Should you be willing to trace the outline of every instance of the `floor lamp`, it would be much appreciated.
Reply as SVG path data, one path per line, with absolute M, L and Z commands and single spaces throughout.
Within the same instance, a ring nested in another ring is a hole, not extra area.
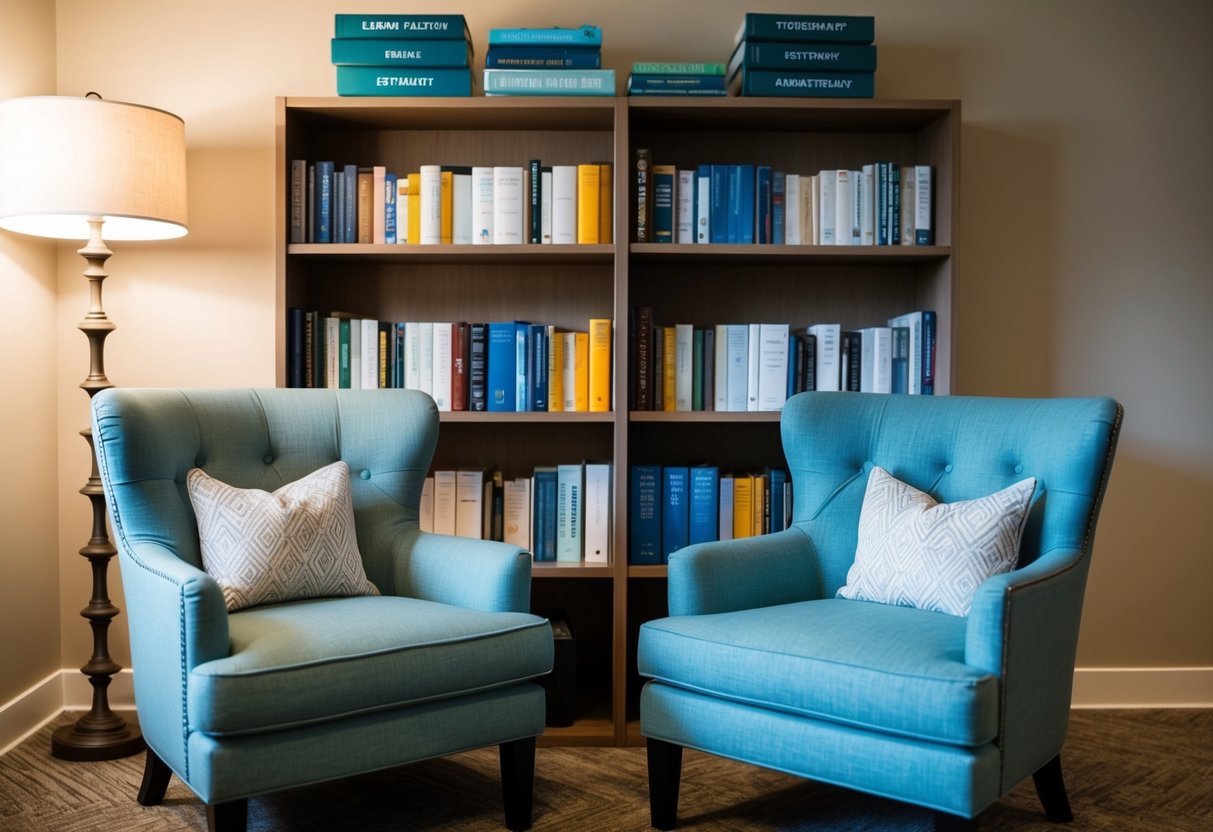
M 0 228 L 43 237 L 88 241 L 78 252 L 86 260 L 91 304 L 79 328 L 88 338 L 90 355 L 89 375 L 80 386 L 91 396 L 111 386 L 104 371 L 104 339 L 114 328 L 102 309 L 102 282 L 106 277 L 105 264 L 111 253 L 104 240 L 161 240 L 186 235 L 186 158 L 183 121 L 172 114 L 152 108 L 103 100 L 92 92 L 86 97 L 27 97 L 0 101 Z M 138 725 L 115 714 L 109 707 L 107 692 L 111 677 L 121 669 L 109 656 L 107 636 L 110 623 L 119 611 L 108 598 L 107 565 L 116 552 L 108 536 L 104 500 L 94 455 L 91 474 L 81 492 L 91 501 L 93 534 L 80 553 L 91 563 L 93 591 L 87 606 L 81 613 L 93 630 L 93 655 L 81 669 L 93 687 L 92 708 L 75 722 L 53 732 L 52 755 L 67 760 L 111 760 L 138 752 L 144 745 Z M 92 452 L 91 429 L 81 431 Z

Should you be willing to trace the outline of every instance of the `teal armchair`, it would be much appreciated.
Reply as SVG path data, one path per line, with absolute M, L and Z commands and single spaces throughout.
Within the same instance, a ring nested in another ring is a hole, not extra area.
M 129 624 L 137 713 L 148 747 L 140 804 L 159 804 L 174 773 L 205 803 L 210 830 L 243 830 L 249 797 L 490 745 L 499 745 L 507 828 L 530 827 L 535 740 L 543 731 L 546 699 L 536 679 L 552 669 L 553 642 L 548 622 L 529 613 L 531 555 L 506 544 L 423 533 L 417 524 L 421 490 L 437 440 L 438 416 L 432 399 L 416 391 L 250 390 L 108 390 L 92 401 L 93 427 L 100 472 L 119 555 Z M 295 600 L 228 611 L 220 585 L 203 569 L 197 521 L 187 492 L 186 473 L 196 467 L 229 485 L 271 492 L 339 459 L 348 465 L 357 541 L 366 575 L 381 594 Z
M 1060 753 L 1066 733 L 1081 609 L 1095 529 L 1122 418 L 1121 406 L 1108 398 L 1048 400 L 806 393 L 788 400 L 780 428 L 795 499 L 790 528 L 767 536 L 690 546 L 669 556 L 669 616 L 640 627 L 638 669 L 648 680 L 641 695 L 641 732 L 647 737 L 652 823 L 662 830 L 676 824 L 682 748 L 690 748 L 933 809 L 938 828 L 975 828 L 979 814 L 1031 774 L 1048 818 L 1061 822 L 1072 817 L 1061 774 Z M 860 516 L 870 471 L 876 466 L 945 504 L 981 498 L 1031 476 L 1036 481 L 1014 568 L 973 586 L 972 606 L 965 615 L 836 596 L 855 560 Z

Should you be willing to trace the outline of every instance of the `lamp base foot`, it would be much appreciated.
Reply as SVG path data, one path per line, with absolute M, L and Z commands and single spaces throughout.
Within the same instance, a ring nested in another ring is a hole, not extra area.
M 146 748 L 139 726 L 134 719 L 128 721 L 112 713 L 98 719 L 87 713 L 73 724 L 60 727 L 52 734 L 51 755 L 62 760 L 88 762 L 119 759 L 138 753 Z

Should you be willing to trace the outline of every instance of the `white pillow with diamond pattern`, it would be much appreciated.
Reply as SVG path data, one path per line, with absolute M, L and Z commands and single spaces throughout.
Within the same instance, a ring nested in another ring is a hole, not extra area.
M 1035 478 L 1027 478 L 987 497 L 941 505 L 931 496 L 899 480 L 880 467 L 872 467 L 860 515 L 856 558 L 837 597 L 920 608 L 961 616 L 967 615 L 979 585 L 991 576 L 1010 571 L 1015 565 L 1027 512 L 1035 487 Z
M 269 493 L 261 490 L 236 488 L 215 479 L 196 467 L 187 473 L 187 489 L 198 523 L 203 568 L 221 585 L 228 611 L 258 605 L 314 597 L 380 594 L 374 585 L 367 579 L 357 547 L 348 466 L 340 460 Z

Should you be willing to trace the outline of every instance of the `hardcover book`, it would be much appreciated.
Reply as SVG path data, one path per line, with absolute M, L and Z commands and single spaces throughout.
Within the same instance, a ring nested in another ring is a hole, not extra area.
M 632 64 L 631 71 L 632 75 L 657 75 L 706 76 L 725 76 L 725 65 L 721 63 L 669 62 L 657 62 L 639 61 Z
M 743 96 L 872 98 L 874 94 L 874 73 L 840 72 L 802 72 L 790 70 L 768 70 L 752 69 L 742 66 L 730 81 L 730 91 Z
M 550 28 L 493 28 L 488 31 L 488 46 L 492 47 L 508 45 L 602 47 L 602 31 L 598 26 L 586 25 L 575 28 L 554 27 Z
M 660 564 L 662 560 L 661 543 L 662 528 L 660 507 L 661 467 L 649 465 L 632 465 L 630 472 L 629 505 L 628 527 L 629 531 L 629 563 L 639 565 Z
M 470 67 L 473 54 L 472 46 L 464 40 L 407 40 L 357 37 L 359 38 L 334 38 L 331 42 L 331 61 L 334 65 L 406 67 Z
M 668 466 L 662 469 L 662 563 L 667 562 L 671 553 L 689 544 L 689 469 L 685 466 Z
M 601 52 L 599 48 L 532 46 L 494 46 L 487 51 L 485 58 L 485 68 L 525 69 L 601 69 Z
M 873 16 L 822 15 L 810 14 L 779 14 L 747 12 L 734 39 L 735 46 L 743 40 L 796 41 L 804 42 L 870 44 L 874 39 L 875 22 Z
M 615 96 L 615 74 L 613 69 L 506 69 L 490 68 L 484 70 L 483 84 L 485 95 L 532 95 Z
M 729 62 L 727 75 L 732 76 L 743 66 L 751 69 L 822 70 L 832 71 L 873 72 L 877 67 L 875 45 L 846 45 L 784 41 L 780 42 L 768 42 L 748 40 L 738 44 Z
M 389 38 L 470 40 L 470 33 L 463 15 L 459 14 L 336 14 L 335 19 L 335 35 L 339 38 Z
M 469 97 L 472 93 L 472 74 L 469 68 L 439 68 L 360 66 L 336 66 L 337 94 L 341 96 L 404 96 L 427 97 Z

